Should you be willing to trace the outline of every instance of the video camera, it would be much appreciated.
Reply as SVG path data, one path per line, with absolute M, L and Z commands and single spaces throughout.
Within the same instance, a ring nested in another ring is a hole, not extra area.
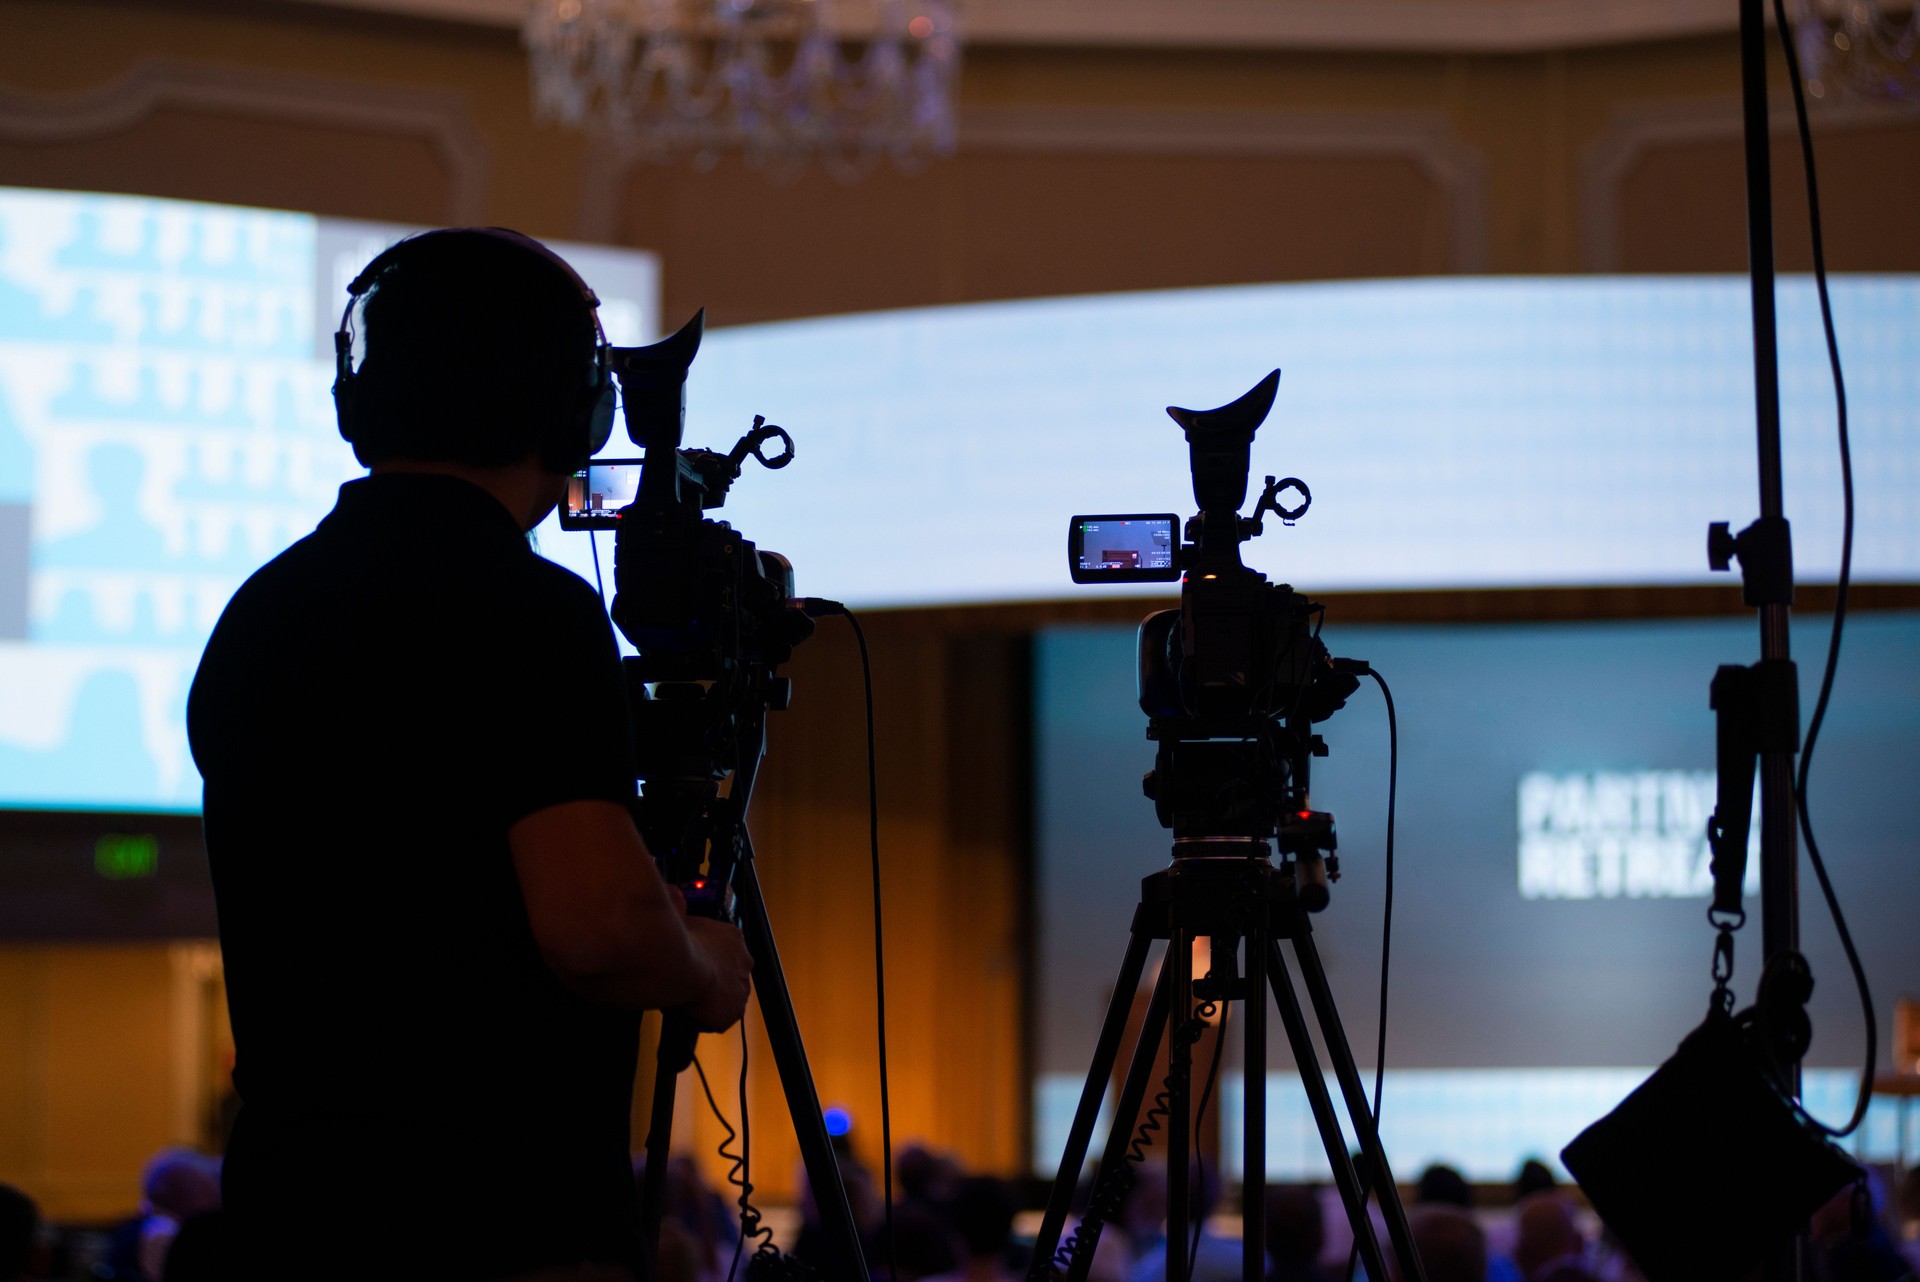
M 611 529 L 615 536 L 613 621 L 637 652 L 625 662 L 641 796 L 636 812 L 640 828 L 666 879 L 682 888 L 695 912 L 724 905 L 746 801 L 764 744 L 765 712 L 787 707 L 791 683 L 774 672 L 813 630 L 813 622 L 795 600 L 792 565 L 782 554 L 758 548 L 729 524 L 702 515 L 721 506 L 749 456 L 776 470 L 794 458 L 791 435 L 759 417 L 729 453 L 680 447 L 685 425 L 685 380 L 703 335 L 703 310 L 672 336 L 651 345 L 610 349 L 628 435 L 644 456 L 593 462 L 570 479 L 560 524 L 567 529 Z
M 1077 515 L 1069 519 L 1069 569 L 1075 583 L 1182 582 L 1180 609 L 1156 612 L 1144 621 L 1139 632 L 1138 694 L 1158 756 L 1144 784 L 1162 825 L 1173 830 L 1175 858 L 1236 853 L 1234 848 L 1275 838 L 1283 852 L 1305 862 L 1302 901 L 1311 911 L 1325 905 L 1327 893 L 1317 874 L 1323 855 L 1328 877 L 1338 876 L 1332 817 L 1308 805 L 1309 759 L 1327 751 L 1310 726 L 1335 714 L 1358 685 L 1358 677 L 1329 655 L 1314 624 L 1324 608 L 1243 564 L 1239 544 L 1261 533 L 1268 512 L 1291 525 L 1309 509 L 1312 493 L 1298 477 L 1268 478 L 1250 517 L 1238 515 L 1247 493 L 1251 442 L 1275 400 L 1281 371 L 1274 370 L 1239 399 L 1213 410 L 1167 409 L 1184 430 L 1190 447 L 1193 492 L 1199 509 L 1177 538 L 1178 518 L 1171 514 Z M 1298 501 L 1281 505 L 1289 491 Z

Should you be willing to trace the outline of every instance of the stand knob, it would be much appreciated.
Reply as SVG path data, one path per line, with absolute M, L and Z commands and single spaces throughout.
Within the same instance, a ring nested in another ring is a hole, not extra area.
M 1737 540 L 1731 535 L 1729 522 L 1713 522 L 1709 527 L 1707 548 L 1709 565 L 1712 570 L 1722 572 L 1729 570 L 1737 548 Z

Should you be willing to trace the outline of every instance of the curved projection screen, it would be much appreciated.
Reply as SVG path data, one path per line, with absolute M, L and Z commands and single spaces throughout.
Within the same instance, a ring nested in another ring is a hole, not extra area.
M 332 339 L 351 278 L 382 247 L 412 229 L 136 197 L 0 190 L 0 806 L 197 811 L 201 787 L 186 747 L 183 703 L 199 653 L 229 595 L 252 570 L 311 529 L 359 467 L 335 432 L 331 405 Z M 614 342 L 643 341 L 657 325 L 657 263 L 650 255 L 566 245 L 563 250 L 603 295 L 603 322 Z
M 1521 585 L 1706 583 L 1705 524 L 1720 519 L 1742 528 L 1757 512 L 1749 302 L 1744 278 L 1449 279 L 1261 286 L 976 305 L 746 327 L 712 336 L 687 389 L 691 442 L 725 449 L 759 412 L 793 431 L 798 457 L 783 473 L 744 475 L 727 507 L 736 524 L 794 561 L 801 592 L 871 605 L 1052 598 L 1094 590 L 1067 584 L 1065 530 L 1070 513 L 1192 512 L 1186 443 L 1162 406 L 1222 406 L 1280 366 L 1279 396 L 1252 449 L 1253 486 L 1266 474 L 1302 478 L 1315 502 L 1294 529 L 1275 523 L 1245 551 L 1251 566 L 1314 591 Z M 1920 277 L 1836 280 L 1836 321 L 1847 364 L 1860 515 L 1855 576 L 1904 582 L 1920 574 Z M 1811 283 L 1797 278 L 1780 286 L 1785 495 L 1803 580 L 1831 579 L 1838 559 L 1839 491 L 1829 376 Z
M 1188 510 L 1185 443 L 1160 406 L 1224 404 L 1278 364 L 1285 370 L 1275 411 L 1254 447 L 1254 472 L 1301 476 L 1316 496 L 1306 518 L 1249 546 L 1252 565 L 1311 589 L 1702 581 L 1704 522 L 1748 520 L 1754 511 L 1745 285 L 1735 278 L 1443 280 L 1269 286 L 977 305 L 726 329 L 711 334 L 690 378 L 688 444 L 727 449 L 759 412 L 793 431 L 797 461 L 777 474 L 750 464 L 721 515 L 795 563 L 800 591 L 869 606 L 1040 599 L 1076 593 L 1064 567 L 1063 519 L 1072 512 Z M 356 466 L 331 425 L 329 342 L 348 278 L 400 230 L 280 213 L 122 197 L 0 190 L 0 806 L 192 811 L 200 795 L 180 724 L 187 682 L 219 608 L 248 572 L 313 526 Z M 1920 517 L 1912 498 L 1920 447 L 1920 277 L 1837 281 L 1838 320 L 1853 380 L 1861 579 L 1920 579 Z M 1830 576 L 1837 543 L 1837 489 L 1817 318 L 1804 280 L 1782 284 L 1787 492 L 1803 578 Z M 657 331 L 655 262 L 643 255 L 568 246 L 564 250 L 601 294 L 610 337 L 630 344 Z M 593 544 L 550 523 L 536 533 L 541 551 L 592 579 Z

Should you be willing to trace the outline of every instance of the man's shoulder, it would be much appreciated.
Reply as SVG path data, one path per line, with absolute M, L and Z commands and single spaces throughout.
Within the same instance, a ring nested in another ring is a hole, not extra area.
M 520 567 L 531 590 L 546 594 L 575 608 L 584 608 L 605 618 L 606 610 L 599 592 L 579 574 L 536 553 L 523 559 Z
M 215 638 L 246 626 L 270 626 L 280 615 L 298 610 L 300 602 L 310 599 L 315 581 L 320 573 L 324 554 L 315 544 L 315 535 L 309 534 L 291 544 L 248 575 L 234 591 L 223 607 L 214 632 Z
M 556 648 L 576 651 L 583 646 L 612 653 L 615 649 L 610 619 L 599 593 L 577 574 L 536 554 L 519 557 L 489 590 L 499 593 L 490 602 L 478 603 L 480 616 L 497 620 L 496 634 L 501 645 L 511 650 L 548 650 Z

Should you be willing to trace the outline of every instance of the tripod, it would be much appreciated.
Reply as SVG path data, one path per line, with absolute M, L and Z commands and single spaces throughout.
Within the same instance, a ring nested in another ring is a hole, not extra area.
M 1084 1282 L 1105 1221 L 1119 1211 L 1154 1118 L 1135 1131 L 1163 1034 L 1173 1032 L 1164 1106 L 1168 1153 L 1166 1282 L 1185 1282 L 1188 1276 L 1191 1028 L 1195 1000 L 1243 1002 L 1245 1083 L 1242 1278 L 1254 1282 L 1264 1277 L 1267 993 L 1271 990 L 1362 1259 L 1373 1282 L 1389 1278 L 1366 1210 L 1367 1188 L 1376 1189 L 1402 1279 L 1424 1282 L 1407 1223 L 1302 905 L 1297 861 L 1274 867 L 1266 842 L 1249 839 L 1177 843 L 1171 866 L 1144 879 L 1127 946 L 1035 1247 L 1029 1282 L 1050 1282 L 1064 1263 L 1067 1282 Z M 1118 1098 L 1088 1209 L 1065 1253 L 1059 1241 L 1153 940 L 1169 942 Z M 1280 941 L 1292 940 L 1296 961 L 1369 1173 L 1365 1181 L 1354 1168 Z M 1212 940 L 1213 973 L 1198 979 L 1192 974 L 1192 942 L 1201 936 Z M 1182 846 L 1203 845 L 1205 855 L 1184 854 Z M 1244 944 L 1244 969 L 1235 963 Z
M 868 1282 L 856 1226 L 815 1090 L 759 885 L 745 818 L 758 766 L 765 754 L 767 714 L 788 707 L 792 682 L 775 671 L 813 631 L 813 617 L 835 603 L 795 599 L 792 563 L 702 513 L 720 508 L 749 456 L 776 471 L 794 459 L 792 436 L 760 415 L 729 452 L 679 448 L 685 419 L 685 378 L 704 329 L 704 309 L 673 335 L 649 346 L 609 349 L 629 437 L 646 451 L 637 492 L 616 517 L 614 622 L 636 651 L 624 660 L 640 794 L 633 810 L 637 824 L 666 881 L 682 890 L 690 913 L 736 921 L 754 961 L 753 982 L 814 1198 L 827 1233 L 832 1277 Z M 641 1198 L 641 1242 L 649 1276 L 655 1270 L 678 1074 L 692 1063 L 697 1032 L 680 1013 L 666 1012 L 659 1045 Z
M 752 746 L 724 798 L 710 780 L 663 790 L 640 799 L 643 812 L 651 799 L 703 837 L 690 845 L 705 845 L 709 869 L 700 884 L 710 892 L 730 882 L 733 893 L 732 914 L 743 933 L 754 961 L 753 984 L 816 1206 L 827 1233 L 831 1256 L 828 1277 L 867 1282 L 868 1274 L 854 1217 L 819 1103 L 757 875 L 745 814 L 765 740 L 765 703 L 759 703 L 747 718 L 742 740 Z M 681 1012 L 667 1012 L 663 1019 L 646 1144 L 647 1161 L 641 1189 L 642 1257 L 651 1271 L 657 1259 L 678 1075 L 691 1064 L 698 1032 Z M 724 910 L 721 896 L 689 896 L 692 909 Z

